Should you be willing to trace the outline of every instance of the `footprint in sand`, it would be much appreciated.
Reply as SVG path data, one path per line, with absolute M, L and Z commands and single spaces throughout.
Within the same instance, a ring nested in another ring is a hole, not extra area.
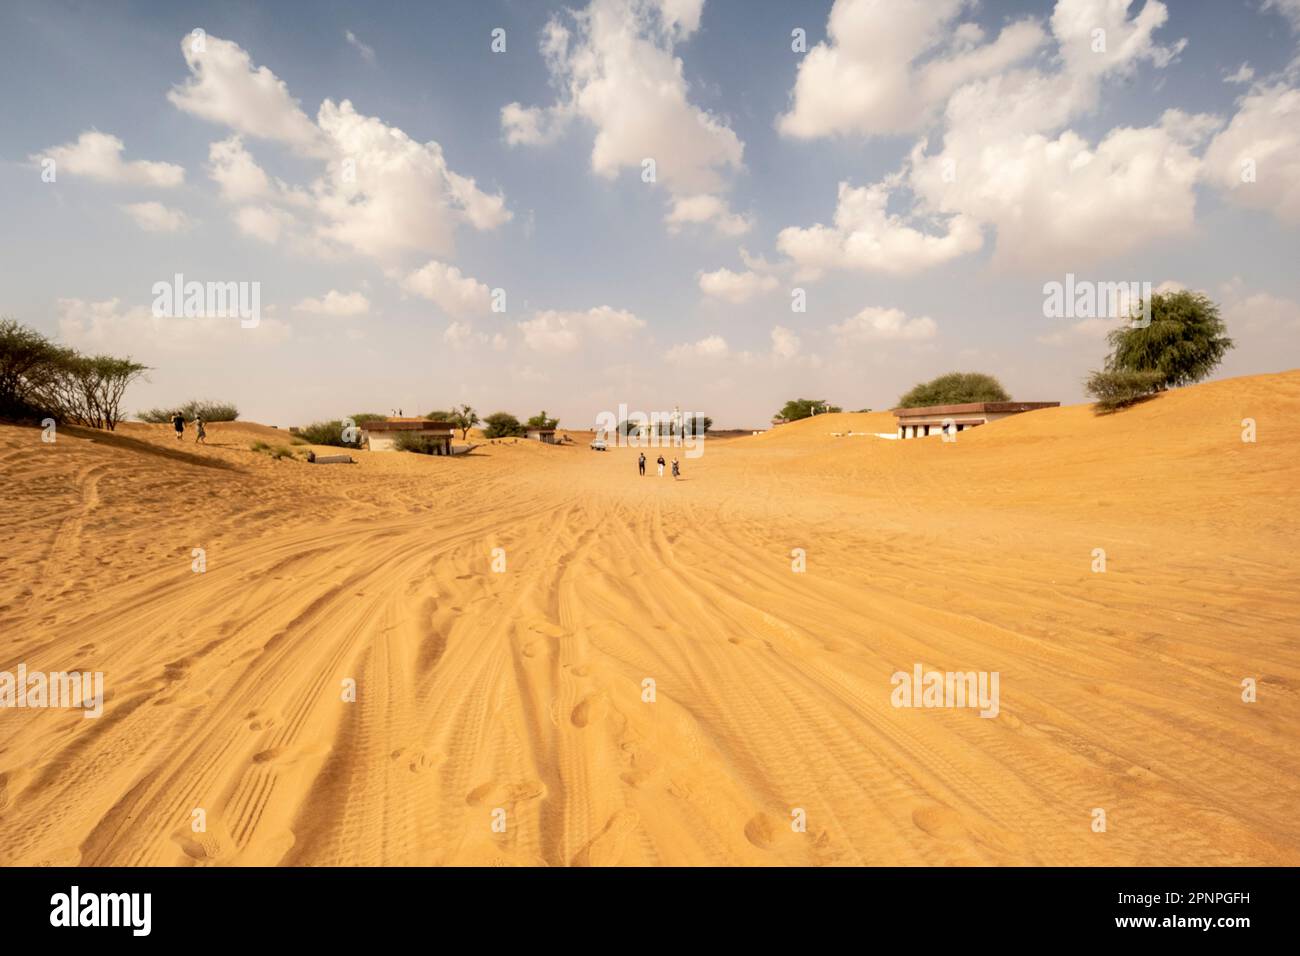
M 587 697 L 576 706 L 571 715 L 572 722 L 575 726 L 583 728 L 603 720 L 608 711 L 608 699 L 604 693 L 597 693 Z
M 639 827 L 639 815 L 634 811 L 625 809 L 614 814 L 600 833 L 576 855 L 573 862 L 577 866 L 607 867 L 616 865 L 621 862 L 628 837 Z
M 466 797 L 466 802 L 473 806 L 509 806 L 546 796 L 546 786 L 539 781 L 527 781 L 513 785 L 509 785 L 496 781 L 489 781 L 471 790 Z
M 748 821 L 744 828 L 745 836 L 752 844 L 760 849 L 769 850 L 773 848 L 784 834 L 785 830 L 783 822 L 771 815 L 760 811 Z
M 947 841 L 967 840 L 969 833 L 959 813 L 942 804 L 931 804 L 916 808 L 912 814 L 913 824 L 924 832 L 937 839 Z

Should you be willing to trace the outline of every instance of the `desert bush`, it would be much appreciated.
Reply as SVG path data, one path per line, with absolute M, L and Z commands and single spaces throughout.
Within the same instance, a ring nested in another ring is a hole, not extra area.
M 355 441 L 349 442 L 344 440 L 345 424 L 340 420 L 331 420 L 323 422 L 316 422 L 298 429 L 298 437 L 311 444 L 353 448 L 359 447 L 360 441 L 360 431 L 358 427 Z
M 383 421 L 387 419 L 387 416 L 377 413 L 355 413 L 350 417 L 354 423 L 359 426 L 375 421 Z
M 559 426 L 559 418 L 549 418 L 544 409 L 540 413 L 529 418 L 526 424 L 527 429 L 553 429 Z
M 789 421 L 795 421 L 810 417 L 815 414 L 836 413 L 843 411 L 841 407 L 830 405 L 826 400 L 814 400 L 800 398 L 787 401 L 776 416 Z
M 1096 399 L 1097 406 L 1102 410 L 1111 411 L 1136 403 L 1158 391 L 1163 380 L 1163 373 L 1156 371 L 1104 370 L 1092 372 L 1085 384 L 1086 391 Z
M 178 410 L 188 422 L 197 417 L 203 418 L 205 422 L 227 422 L 237 420 L 239 413 L 237 407 L 231 403 L 208 400 L 191 400 L 175 408 L 156 408 L 140 412 L 137 416 L 142 422 L 167 424 Z
M 498 412 L 487 416 L 483 421 L 485 437 L 492 439 L 498 438 L 522 436 L 525 432 L 524 428 L 516 417 L 506 412 Z
M 393 444 L 398 450 L 428 455 L 438 455 L 442 454 L 443 443 L 441 439 L 434 439 L 429 436 L 410 432 L 398 432 Z
M 995 377 L 983 373 L 963 372 L 953 372 L 938 377 L 928 382 L 919 384 L 899 398 L 898 406 L 905 408 L 938 405 L 1011 401 L 1010 396 Z

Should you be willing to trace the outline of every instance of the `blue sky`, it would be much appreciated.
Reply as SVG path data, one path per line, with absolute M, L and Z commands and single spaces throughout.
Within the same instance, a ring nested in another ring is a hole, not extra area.
M 1146 3 L 865 0 L 797 4 L 724 0 L 597 0 L 569 8 L 534 1 L 397 4 L 8 3 L 0 13 L 0 195 L 1 311 L 81 348 L 133 354 L 155 368 L 127 397 L 132 409 L 208 396 L 237 401 L 247 418 L 285 425 L 365 410 L 418 412 L 468 400 L 481 412 L 547 410 L 575 428 L 614 408 L 702 410 L 723 426 L 759 426 L 790 396 L 823 397 L 849 408 L 886 408 L 914 382 L 957 368 L 995 373 L 1018 399 L 1082 401 L 1081 378 L 1103 360 L 1110 318 L 1046 319 L 1042 285 L 1071 273 L 1093 282 L 1142 281 L 1206 290 L 1221 306 L 1237 344 L 1221 375 L 1279 371 L 1300 365 L 1300 280 L 1294 267 L 1300 218 L 1300 5 L 1292 0 Z M 262 323 L 152 316 L 152 286 L 180 272 L 189 280 L 261 283 Z M 656 181 L 643 182 L 643 157 L 656 160 Z M 806 51 L 791 50 L 793 29 L 806 30 Z M 791 311 L 792 290 L 803 289 L 807 311 Z M 490 50 L 495 28 L 505 30 L 506 52 Z M 504 289 L 505 312 L 488 305 Z

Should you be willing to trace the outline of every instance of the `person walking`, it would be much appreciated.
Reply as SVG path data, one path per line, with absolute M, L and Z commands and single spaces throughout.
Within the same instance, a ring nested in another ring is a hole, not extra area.
M 671 472 L 674 479 L 677 480 L 680 476 L 680 470 L 679 461 L 675 456 L 671 463 Z
M 644 452 L 640 453 L 638 461 L 639 475 L 644 477 L 646 468 L 646 457 Z
M 172 416 L 172 421 L 175 431 L 177 440 L 181 440 L 183 436 L 185 421 L 182 413 L 178 411 Z
M 657 469 L 658 477 L 664 477 L 665 460 L 661 454 L 657 459 Z
M 201 416 L 197 415 L 193 422 L 197 430 L 196 440 L 196 444 L 206 444 L 206 436 L 205 423 Z

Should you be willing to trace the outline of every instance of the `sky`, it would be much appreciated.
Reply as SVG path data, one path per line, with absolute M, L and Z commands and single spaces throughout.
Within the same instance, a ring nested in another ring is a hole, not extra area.
M 913 384 L 953 370 L 993 373 L 1017 400 L 1083 402 L 1082 379 L 1106 359 L 1106 332 L 1126 319 L 1112 310 L 1047 316 L 1048 283 L 1135 283 L 1203 291 L 1218 304 L 1236 343 L 1216 378 L 1300 367 L 1300 0 L 981 0 L 589 0 L 452 0 L 436 3 L 6 2 L 0 10 L 0 311 L 82 351 L 131 355 L 152 369 L 125 397 L 129 412 L 202 397 L 235 402 L 244 418 L 287 427 L 366 411 L 414 414 L 460 404 L 527 417 L 543 409 L 569 427 L 590 427 L 600 412 L 682 410 L 710 415 L 718 427 L 760 428 L 791 397 L 821 398 L 848 409 L 888 409 Z M 259 294 L 256 325 L 231 312 L 194 315 L 159 303 L 156 283 L 236 283 Z

